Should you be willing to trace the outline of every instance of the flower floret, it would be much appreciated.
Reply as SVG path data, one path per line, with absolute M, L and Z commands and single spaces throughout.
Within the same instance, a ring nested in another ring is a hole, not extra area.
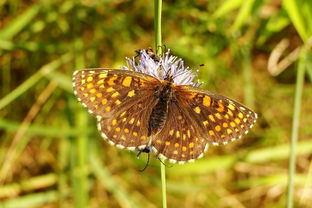
M 147 74 L 159 79 L 160 80 L 164 80 L 169 78 L 170 76 L 173 80 L 174 84 L 179 85 L 188 85 L 197 86 L 201 85 L 197 82 L 193 82 L 193 80 L 197 74 L 189 69 L 189 67 L 185 67 L 182 59 L 175 56 L 171 55 L 170 50 L 166 51 L 158 60 L 152 57 L 144 50 L 139 50 L 139 59 L 140 60 L 136 61 L 136 57 L 126 58 L 127 66 L 123 66 L 120 68 L 127 70 L 131 70 Z

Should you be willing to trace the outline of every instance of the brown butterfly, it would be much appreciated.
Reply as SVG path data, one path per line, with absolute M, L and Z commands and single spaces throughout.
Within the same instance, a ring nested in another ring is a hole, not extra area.
M 86 69 L 73 72 L 73 84 L 74 92 L 78 99 L 89 111 L 93 115 L 97 117 L 99 130 L 103 138 L 111 144 L 123 149 L 142 152 L 152 152 L 162 159 L 167 159 L 173 163 L 191 162 L 203 156 L 209 145 L 226 144 L 239 138 L 248 132 L 257 119 L 257 114 L 241 104 L 224 96 L 198 88 L 198 83 L 193 83 L 194 73 L 185 68 L 181 60 L 167 53 L 158 59 L 152 57 L 142 49 L 139 62 L 134 59 L 128 59 L 128 63 L 133 68 L 117 69 Z

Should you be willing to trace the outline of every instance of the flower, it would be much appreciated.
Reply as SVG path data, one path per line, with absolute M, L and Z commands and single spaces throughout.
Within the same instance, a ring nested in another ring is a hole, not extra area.
M 173 83 L 177 85 L 190 85 L 198 87 L 202 84 L 198 82 L 192 82 L 197 75 L 197 74 L 187 67 L 184 66 L 184 61 L 180 58 L 171 54 L 170 49 L 158 58 L 154 58 L 149 54 L 148 54 L 146 50 L 138 50 L 139 59 L 137 62 L 136 59 L 137 55 L 131 58 L 126 58 L 127 66 L 123 66 L 120 68 L 127 70 L 131 70 L 142 73 L 150 75 L 160 80 L 165 80 L 169 77 L 173 78 Z

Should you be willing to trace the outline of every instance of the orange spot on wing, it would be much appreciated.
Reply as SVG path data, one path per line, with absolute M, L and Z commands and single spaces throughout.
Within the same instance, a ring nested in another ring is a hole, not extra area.
M 100 102 L 104 105 L 109 101 L 106 99 L 104 99 Z
M 231 104 L 229 104 L 228 107 L 230 110 L 235 110 L 235 106 Z
M 110 78 L 107 82 L 107 84 L 111 86 L 116 84 L 115 83 L 114 81 L 118 78 L 117 75 L 114 75 L 114 76 Z
M 219 132 L 221 129 L 220 125 L 216 125 L 218 126 L 215 126 L 215 130 Z
M 240 123 L 240 119 L 236 118 L 234 119 L 237 124 L 239 124 Z
M 128 87 L 130 86 L 132 81 L 132 77 L 128 76 L 124 78 L 122 82 L 122 85 Z
M 224 105 L 222 104 L 222 100 L 219 100 L 218 103 L 219 106 L 216 110 L 220 112 L 224 112 Z
M 201 111 L 200 106 L 199 108 L 198 106 L 193 109 L 197 114 L 200 114 Z
M 131 97 L 135 95 L 135 91 L 134 90 L 130 90 L 132 91 L 129 91 L 127 95 L 129 96 L 127 97 Z
M 108 88 L 107 88 L 106 92 L 110 92 L 114 91 L 114 88 L 110 87 Z
M 203 105 L 209 107 L 211 104 L 211 98 L 208 96 L 204 96 L 203 101 Z
M 191 142 L 189 145 L 190 148 L 193 148 L 194 146 L 194 142 Z

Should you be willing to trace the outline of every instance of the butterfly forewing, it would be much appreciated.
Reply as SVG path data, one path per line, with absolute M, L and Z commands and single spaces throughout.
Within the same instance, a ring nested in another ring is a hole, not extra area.
M 152 145 L 154 146 L 156 152 L 160 158 L 169 159 L 170 162 L 175 163 L 181 163 L 193 161 L 203 156 L 203 153 L 207 150 L 208 146 L 207 140 L 199 134 L 198 129 L 196 129 L 195 124 L 191 122 L 185 114 L 181 110 L 178 103 L 173 102 L 168 108 L 168 116 L 164 126 L 162 130 L 156 135 Z
M 205 137 L 209 143 L 216 145 L 221 144 L 225 144 L 238 138 L 247 133 L 249 129 L 254 125 L 258 115 L 246 107 L 230 99 L 220 95 L 211 93 L 207 91 L 189 86 L 175 86 L 175 98 L 177 103 L 179 103 L 180 107 L 185 115 L 191 120 L 199 131 L 201 135 Z
M 78 71 L 74 72 L 73 80 L 74 92 L 78 98 L 79 101 L 88 109 L 91 114 L 102 117 L 110 117 L 130 106 L 139 102 L 147 95 L 153 94 L 155 86 L 157 86 L 160 82 L 156 79 L 148 75 L 131 71 L 111 69 L 87 69 Z

